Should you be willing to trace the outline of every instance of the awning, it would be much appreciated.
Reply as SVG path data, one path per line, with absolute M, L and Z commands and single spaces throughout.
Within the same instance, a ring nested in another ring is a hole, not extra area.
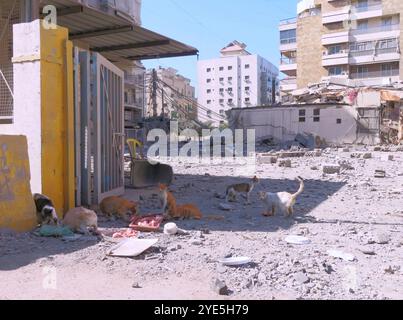
M 43 0 L 40 6 L 53 5 L 57 7 L 57 25 L 68 28 L 71 40 L 80 40 L 87 44 L 92 51 L 98 52 L 107 58 L 113 61 L 118 61 L 123 59 L 130 60 L 142 60 L 184 56 L 197 55 L 198 51 L 197 49 L 144 28 L 130 23 L 127 19 L 119 16 L 119 12 L 115 10 L 115 15 L 108 14 L 98 10 L 84 6 L 72 0 Z
M 381 98 L 383 101 L 394 102 L 400 102 L 402 99 L 403 101 L 403 92 L 399 91 L 394 91 L 382 90 L 381 93 Z

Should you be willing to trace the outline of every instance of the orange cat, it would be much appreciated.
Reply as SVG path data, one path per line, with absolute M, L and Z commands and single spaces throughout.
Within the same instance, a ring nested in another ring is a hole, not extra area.
M 186 219 L 193 218 L 197 220 L 199 220 L 202 218 L 202 214 L 201 212 L 195 205 L 191 204 L 184 204 L 186 205 L 181 205 L 177 207 L 176 217 L 175 215 L 174 218 L 179 218 Z
M 124 220 L 130 222 L 133 216 L 138 214 L 138 203 L 131 201 L 115 196 L 110 197 L 106 198 L 101 202 L 100 206 L 100 210 L 105 214 L 110 217 L 115 215 Z
M 162 209 L 164 214 L 166 214 L 172 216 L 172 217 L 176 215 L 177 207 L 176 200 L 172 193 L 170 192 L 169 191 L 167 186 L 163 184 L 159 184 L 160 191 L 160 195 L 159 197 Z
M 176 200 L 173 194 L 169 191 L 167 186 L 163 184 L 160 184 L 160 200 L 163 212 L 169 216 L 173 218 L 184 218 L 182 219 L 191 218 L 198 219 L 198 220 L 202 218 L 202 214 L 198 208 L 194 204 L 177 205 Z

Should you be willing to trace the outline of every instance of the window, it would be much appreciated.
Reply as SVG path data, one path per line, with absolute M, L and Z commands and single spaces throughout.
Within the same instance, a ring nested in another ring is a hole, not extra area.
M 383 18 L 382 21 L 382 25 L 383 27 L 390 26 L 391 26 L 393 22 L 392 17 L 385 17 L 387 18 Z
M 248 81 L 246 82 L 250 81 L 250 76 L 245 76 L 245 81 Z
M 245 64 L 245 69 L 249 69 L 250 67 L 250 65 L 249 64 Z
M 221 109 L 220 111 L 219 109 L 219 112 L 221 116 L 225 116 L 225 110 Z
M 224 99 L 220 99 L 219 102 L 220 104 L 224 104 Z
M 232 94 L 233 90 L 232 88 L 228 88 L 227 90 L 230 94 L 231 92 Z
M 208 73 L 211 72 L 211 68 L 207 68 L 207 71 Z
M 305 109 L 301 109 L 300 111 L 299 109 L 299 122 L 301 123 L 306 122 L 306 111 Z
M 228 104 L 231 104 L 229 105 L 233 104 L 233 99 L 228 99 Z
M 219 71 L 224 71 L 224 67 L 219 67 Z
M 341 49 L 342 51 L 342 46 L 340 45 L 337 45 L 329 47 L 328 52 L 329 55 L 337 54 L 340 53 Z
M 245 91 L 248 92 L 250 91 L 250 87 L 246 86 L 248 87 L 245 87 Z
M 232 66 L 228 66 L 228 70 L 232 70 L 234 68 Z
M 207 79 L 207 83 L 211 83 L 211 79 Z
M 210 105 L 211 104 L 211 100 L 207 100 L 207 104 Z
M 329 76 L 333 76 L 342 75 L 343 71 L 342 67 L 338 66 L 334 67 L 330 67 L 329 70 Z
M 207 115 L 210 119 L 212 116 L 212 111 L 210 110 L 207 111 Z
M 281 31 L 280 34 L 280 43 L 282 44 L 286 44 L 295 43 L 296 41 L 296 29 L 291 29 L 293 30 L 289 30 Z
M 250 98 L 245 98 L 245 102 L 248 103 L 250 103 Z
M 338 118 L 336 121 L 337 124 L 342 124 L 342 119 Z
M 224 78 L 219 78 L 220 83 L 221 82 L 224 82 Z
M 314 109 L 313 113 L 314 115 L 313 121 L 316 122 L 320 122 L 320 109 Z
M 213 91 L 211 89 L 207 89 L 207 94 L 209 94 Z
M 367 30 L 368 28 L 368 20 L 362 20 L 364 21 L 359 21 L 357 25 L 357 29 L 360 30 Z
M 367 11 L 368 9 L 368 0 L 358 0 L 358 2 L 356 6 L 356 8 L 358 9 L 358 13 L 359 12 Z
M 357 75 L 359 79 L 367 78 L 368 76 L 369 70 L 368 72 L 368 67 L 366 66 L 358 66 L 357 69 Z
M 220 88 L 219 91 L 220 94 L 223 94 L 224 92 L 224 88 Z
M 228 82 L 232 82 L 233 78 L 234 77 L 228 77 Z

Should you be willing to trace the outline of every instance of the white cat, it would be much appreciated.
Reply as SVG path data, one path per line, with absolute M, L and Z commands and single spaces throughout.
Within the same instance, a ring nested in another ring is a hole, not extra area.
M 274 216 L 277 211 L 283 212 L 286 217 L 293 215 L 293 208 L 297 199 L 299 195 L 303 193 L 304 189 L 304 182 L 302 178 L 298 177 L 297 179 L 300 183 L 300 188 L 295 194 L 291 194 L 287 192 L 272 193 L 266 192 L 259 192 L 259 199 L 263 201 L 266 206 L 266 210 L 263 216 Z

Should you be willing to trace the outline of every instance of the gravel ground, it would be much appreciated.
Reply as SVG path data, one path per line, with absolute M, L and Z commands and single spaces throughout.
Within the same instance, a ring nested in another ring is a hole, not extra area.
M 349 149 L 325 149 L 320 157 L 291 158 L 291 168 L 281 167 L 277 164 L 257 164 L 256 173 L 261 181 L 253 193 L 251 206 L 244 205 L 244 198 L 231 205 L 233 210 L 222 211 L 219 206 L 225 201 L 220 198 L 229 184 L 246 181 L 251 177 L 239 175 L 240 168 L 218 165 L 193 166 L 182 164 L 174 164 L 175 178 L 172 189 L 179 203 L 195 203 L 200 207 L 205 217 L 202 221 L 177 221 L 178 226 L 188 231 L 188 235 L 170 236 L 159 233 L 149 234 L 141 233 L 139 237 L 159 239 L 158 244 L 135 259 L 106 257 L 105 253 L 114 243 L 107 239 L 100 241 L 93 237 L 82 237 L 75 241 L 40 238 L 31 233 L 16 234 L 2 230 L 0 236 L 0 299 L 311 299 L 403 299 L 403 151 L 394 146 L 377 152 L 373 148 L 355 147 Z M 298 188 L 295 176 L 302 176 L 306 181 L 306 190 L 297 201 L 294 218 L 278 216 L 269 218 L 262 216 L 263 206 L 257 199 L 257 191 L 284 191 L 295 192 Z M 143 214 L 159 212 L 156 190 L 128 190 L 126 197 L 141 200 L 141 210 Z M 253 262 L 243 267 L 225 267 L 217 260 L 229 257 L 248 256 Z M 304 245 L 289 245 L 284 239 L 290 235 L 306 236 L 312 243 Z M 354 261 L 348 261 L 328 255 L 328 250 L 339 250 L 354 255 Z M 323 174 L 323 167 L 326 163 L 342 165 L 341 174 Z M 212 284 L 217 279 L 224 282 L 228 289 L 223 297 Z M 120 222 L 109 223 L 100 219 L 103 228 L 124 227 Z M 374 178 L 375 170 L 385 170 L 386 178 Z M 222 216 L 222 220 L 215 220 L 216 216 Z

